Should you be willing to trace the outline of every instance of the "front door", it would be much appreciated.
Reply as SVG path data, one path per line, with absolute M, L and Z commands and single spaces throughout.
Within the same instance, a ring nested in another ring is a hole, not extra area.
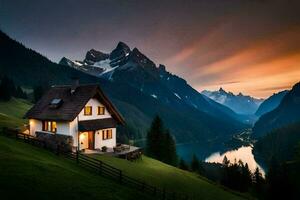
M 94 131 L 89 131 L 88 134 L 88 149 L 94 149 L 95 148 L 94 143 L 95 139 L 95 135 Z

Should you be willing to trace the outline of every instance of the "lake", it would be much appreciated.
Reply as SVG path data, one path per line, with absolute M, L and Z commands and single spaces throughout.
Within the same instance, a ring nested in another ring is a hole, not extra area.
M 258 164 L 254 158 L 254 156 L 252 153 L 252 147 L 250 146 L 245 147 L 245 146 L 239 148 L 235 150 L 229 150 L 224 152 L 220 152 L 220 145 L 210 145 L 198 144 L 193 143 L 195 144 L 180 144 L 176 146 L 178 155 L 185 160 L 189 162 L 190 162 L 193 154 L 194 154 L 200 159 L 206 162 L 214 163 L 222 163 L 223 160 L 225 155 L 229 159 L 232 164 L 236 158 L 236 161 L 241 160 L 245 163 L 247 163 L 251 171 L 254 172 L 257 166 L 259 168 L 263 176 L 265 176 L 265 172 L 263 168 Z

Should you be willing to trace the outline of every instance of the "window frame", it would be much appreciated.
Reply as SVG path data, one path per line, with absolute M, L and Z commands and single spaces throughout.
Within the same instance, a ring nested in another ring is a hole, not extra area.
M 105 115 L 105 107 L 103 106 L 98 106 L 98 115 Z M 100 109 L 104 109 L 102 111 L 104 112 L 99 112 L 102 110 Z
M 85 106 L 84 109 L 84 116 L 91 116 L 93 112 L 92 111 L 92 106 Z M 87 112 L 87 108 L 90 108 L 90 113 Z
M 113 133 L 112 129 L 104 129 L 106 130 L 102 130 L 102 140 L 108 140 L 113 138 Z
M 42 131 L 50 132 L 52 133 L 56 133 L 57 131 L 57 123 L 56 121 L 44 120 L 46 121 L 42 121 Z

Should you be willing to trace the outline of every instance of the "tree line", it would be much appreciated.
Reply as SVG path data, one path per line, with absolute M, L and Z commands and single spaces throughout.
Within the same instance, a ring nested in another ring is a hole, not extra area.
M 0 100 L 3 101 L 8 101 L 13 97 L 27 99 L 27 95 L 20 86 L 16 86 L 13 80 L 6 76 L 5 76 L 1 78 L 0 89 Z
M 33 88 L 33 90 L 32 94 L 28 94 L 23 90 L 21 86 L 15 84 L 14 80 L 5 75 L 1 78 L 0 79 L 0 101 L 9 101 L 12 97 L 25 99 L 29 99 L 34 103 L 38 101 L 49 87 L 48 84 L 44 84 L 38 85 Z

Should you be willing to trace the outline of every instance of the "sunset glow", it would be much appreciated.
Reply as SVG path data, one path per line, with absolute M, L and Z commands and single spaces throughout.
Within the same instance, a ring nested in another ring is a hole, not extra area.
M 228 1 L 213 0 L 209 1 L 190 1 L 176 0 L 171 3 L 157 0 L 149 1 L 103 1 L 93 1 L 89 4 L 79 0 L 76 4 L 72 1 L 50 1 L 29 3 L 20 1 L 17 8 L 12 1 L 4 1 L 0 8 L 1 16 L 0 20 L 1 28 L 10 35 L 27 46 L 41 53 L 56 63 L 61 59 L 62 55 L 73 60 L 82 60 L 87 50 L 94 49 L 109 53 L 119 41 L 123 41 L 132 48 L 136 47 L 157 64 L 165 64 L 167 70 L 183 78 L 193 87 L 200 91 L 205 89 L 212 90 L 222 87 L 235 93 L 242 93 L 264 98 L 278 91 L 287 89 L 300 80 L 300 16 L 299 11 L 300 1 L 292 0 L 287 2 L 283 0 L 267 1 L 232 0 Z M 34 9 L 40 7 L 48 9 Z M 66 8 L 70 8 L 66 14 Z

